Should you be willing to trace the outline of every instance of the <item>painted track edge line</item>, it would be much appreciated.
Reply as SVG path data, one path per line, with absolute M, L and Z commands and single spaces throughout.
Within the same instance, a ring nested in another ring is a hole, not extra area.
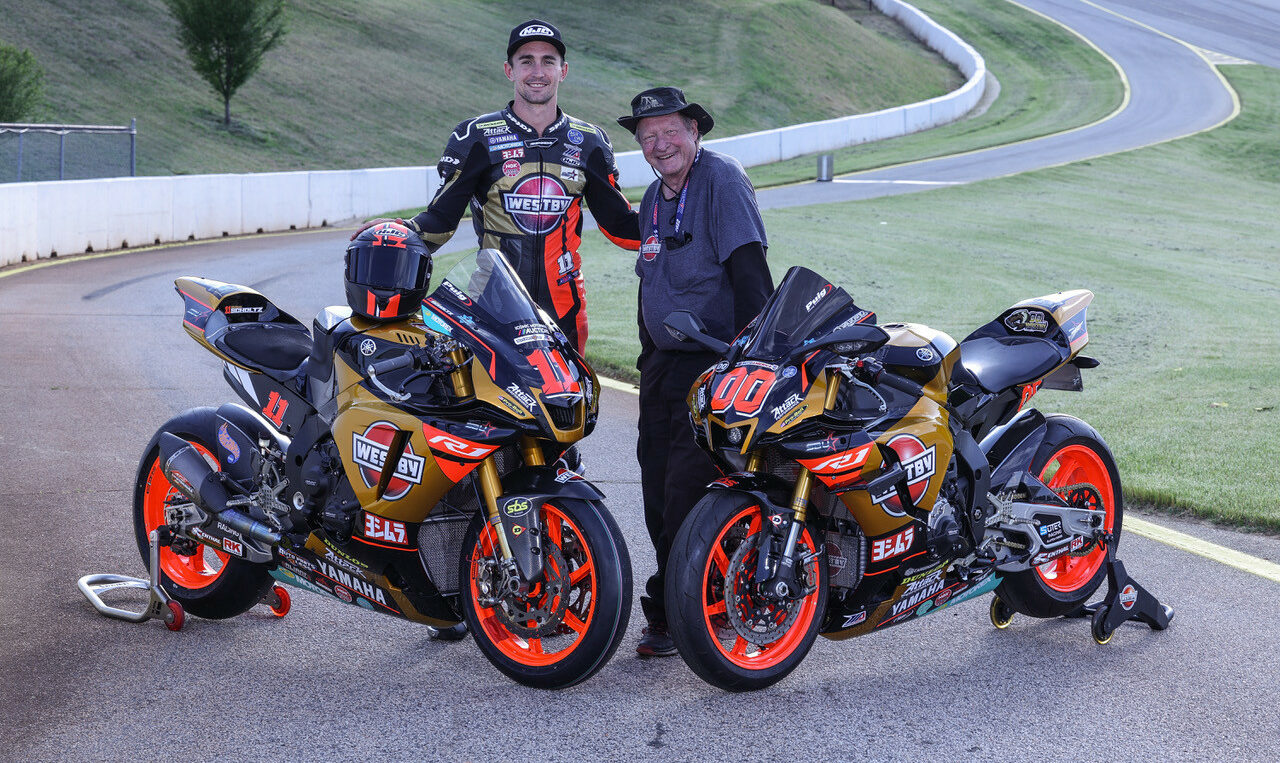
M 1136 533 L 1141 536 L 1275 582 L 1280 583 L 1280 565 L 1260 558 L 1171 529 L 1137 517 L 1124 517 L 1124 530 Z

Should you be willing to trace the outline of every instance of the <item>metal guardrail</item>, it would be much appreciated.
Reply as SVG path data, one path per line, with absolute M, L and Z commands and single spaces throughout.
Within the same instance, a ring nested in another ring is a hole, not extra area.
M 58 181 L 66 178 L 66 135 L 71 134 L 128 134 L 130 138 L 129 163 L 129 176 L 136 176 L 137 130 L 135 117 L 128 126 L 79 125 L 9 123 L 0 123 L 0 136 L 9 133 L 16 134 L 16 176 L 13 181 L 19 182 L 23 181 L 24 137 L 30 133 L 45 133 L 58 135 Z

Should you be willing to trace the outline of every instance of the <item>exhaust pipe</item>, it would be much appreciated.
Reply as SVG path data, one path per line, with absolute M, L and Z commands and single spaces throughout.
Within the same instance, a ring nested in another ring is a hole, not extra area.
M 187 499 L 206 512 L 216 516 L 218 520 L 246 536 L 269 545 L 278 545 L 282 537 L 265 525 L 227 506 L 230 496 L 218 475 L 200 453 L 188 442 L 168 432 L 161 434 L 159 442 L 161 470 L 170 483 Z

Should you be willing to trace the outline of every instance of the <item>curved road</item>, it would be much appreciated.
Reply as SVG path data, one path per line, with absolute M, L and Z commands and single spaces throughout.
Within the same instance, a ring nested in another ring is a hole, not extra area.
M 598 759 L 724 757 L 971 758 L 1022 756 L 1050 759 L 1225 756 L 1265 760 L 1280 757 L 1280 677 L 1272 624 L 1276 583 L 1128 534 L 1121 548 L 1131 571 L 1179 611 L 1172 629 L 1160 634 L 1125 626 L 1108 649 L 1095 647 L 1083 622 L 1018 620 L 1004 633 L 989 627 L 983 603 L 966 604 L 906 627 L 844 643 L 820 641 L 794 675 L 770 691 L 748 696 L 727 696 L 698 681 L 678 659 L 640 662 L 633 657 L 634 633 L 593 681 L 556 695 L 526 691 L 501 677 L 470 643 L 430 643 L 424 629 L 296 591 L 292 614 L 278 622 L 260 609 L 228 622 L 192 620 L 181 634 L 108 620 L 94 613 L 73 586 L 75 578 L 91 572 L 141 572 L 129 519 L 130 487 L 140 449 L 160 421 L 189 406 L 230 399 L 215 360 L 183 335 L 171 279 L 187 272 L 253 285 L 299 317 L 342 300 L 338 266 L 345 232 L 320 231 L 178 247 L 160 253 L 136 253 L 23 272 L 0 280 L 0 566 L 0 695 L 6 712 L 4 759 L 315 758 L 319 759 L 573 757 Z M 1028 4 L 1079 29 L 1124 66 L 1134 93 L 1125 111 L 1093 127 L 1024 144 L 856 176 L 861 180 L 969 181 L 1114 151 L 1207 128 L 1231 114 L 1232 101 L 1208 66 L 1184 46 L 1084 3 L 1047 0 Z M 1242 1 L 1165 4 L 1133 0 L 1109 5 L 1171 32 L 1187 25 L 1209 28 L 1200 45 L 1274 65 L 1280 57 L 1280 22 L 1274 8 Z M 633 456 L 635 397 L 606 389 L 600 431 L 585 443 L 590 477 L 605 489 L 631 547 L 636 580 L 651 572 Z M 761 194 L 771 205 L 807 204 L 917 189 L 914 185 L 836 183 L 804 185 Z M 1193 526 L 1182 529 L 1278 563 L 1278 540 Z

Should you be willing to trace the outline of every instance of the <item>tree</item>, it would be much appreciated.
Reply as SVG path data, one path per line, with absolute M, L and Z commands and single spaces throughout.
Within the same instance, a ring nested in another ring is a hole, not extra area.
M 279 43 L 286 31 L 284 21 L 284 0 L 164 0 L 179 26 L 179 40 L 188 55 L 194 70 L 222 96 L 224 103 L 224 125 L 230 125 L 230 98 L 259 68 L 263 55 Z
M 19 122 L 31 117 L 43 101 L 43 71 L 30 51 L 22 50 L 0 43 L 0 122 Z

